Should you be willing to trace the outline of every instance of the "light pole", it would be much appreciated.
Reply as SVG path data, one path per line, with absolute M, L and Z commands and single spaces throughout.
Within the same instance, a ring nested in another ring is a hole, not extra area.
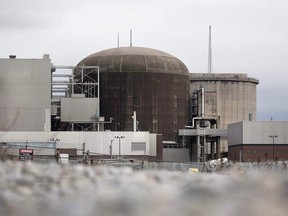
M 61 140 L 57 138 L 51 138 L 50 141 L 52 141 L 55 146 L 53 147 L 56 148 L 56 143 Z
M 53 147 L 54 147 L 56 151 L 57 148 L 56 143 L 61 140 L 57 138 L 51 138 L 50 141 L 52 141 L 54 145 Z M 56 159 L 58 163 L 59 161 L 59 159 L 60 155 L 58 151 L 58 149 L 56 153 Z
M 121 153 L 121 139 L 125 137 L 126 136 L 115 136 L 116 139 L 119 139 L 119 159 L 120 161 Z
M 269 135 L 269 138 L 272 138 L 272 150 L 273 148 L 272 153 L 273 161 L 274 163 L 274 150 L 275 138 L 279 137 L 277 136 L 279 135 Z

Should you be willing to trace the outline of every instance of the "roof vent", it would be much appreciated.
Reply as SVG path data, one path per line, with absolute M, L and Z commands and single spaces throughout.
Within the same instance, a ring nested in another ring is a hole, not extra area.
M 43 59 L 50 59 L 50 58 L 49 54 L 44 54 L 43 57 Z
M 9 58 L 12 59 L 16 59 L 16 55 L 9 55 Z

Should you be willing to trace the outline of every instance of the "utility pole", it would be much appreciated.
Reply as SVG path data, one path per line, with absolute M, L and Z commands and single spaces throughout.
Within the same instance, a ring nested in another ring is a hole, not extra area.
M 61 140 L 57 138 L 51 138 L 50 141 L 52 141 L 54 144 L 53 148 L 54 147 L 56 150 L 57 148 L 57 142 Z M 59 158 L 58 151 L 55 152 L 57 163 L 59 160 Z M 27 144 L 28 140 L 26 143 L 26 150 L 27 148 Z

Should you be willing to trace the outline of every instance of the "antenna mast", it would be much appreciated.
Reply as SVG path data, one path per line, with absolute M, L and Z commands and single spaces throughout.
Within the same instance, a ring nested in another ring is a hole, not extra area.
M 211 26 L 209 26 L 209 41 L 208 56 L 208 73 L 212 73 L 213 72 L 212 67 L 212 54 L 211 39 Z
M 132 29 L 130 29 L 130 47 L 132 47 Z
M 119 32 L 117 35 L 117 45 L 119 49 Z

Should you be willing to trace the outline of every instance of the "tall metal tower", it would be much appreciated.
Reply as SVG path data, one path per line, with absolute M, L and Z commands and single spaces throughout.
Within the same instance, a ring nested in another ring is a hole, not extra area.
M 209 41 L 208 56 L 208 73 L 212 73 L 213 72 L 212 61 L 212 53 L 211 38 L 211 26 L 209 26 Z
M 132 47 L 132 29 L 130 29 L 130 47 Z

